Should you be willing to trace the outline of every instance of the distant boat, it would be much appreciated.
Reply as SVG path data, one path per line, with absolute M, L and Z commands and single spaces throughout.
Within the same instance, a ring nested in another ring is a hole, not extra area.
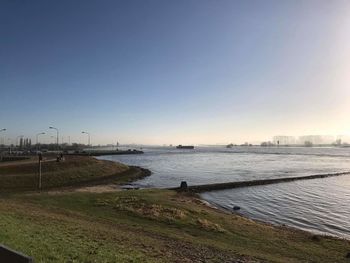
M 188 145 L 179 145 L 175 147 L 178 149 L 194 149 L 194 146 Z

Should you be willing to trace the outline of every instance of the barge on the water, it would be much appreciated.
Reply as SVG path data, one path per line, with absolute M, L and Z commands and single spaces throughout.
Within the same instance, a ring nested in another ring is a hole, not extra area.
M 194 146 L 189 145 L 185 146 L 187 145 L 179 145 L 175 147 L 178 149 L 194 149 Z

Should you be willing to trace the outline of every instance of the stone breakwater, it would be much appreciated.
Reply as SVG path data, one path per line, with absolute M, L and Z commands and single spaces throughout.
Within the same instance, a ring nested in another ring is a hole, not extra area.
M 212 191 L 228 189 L 247 187 L 254 186 L 273 184 L 296 181 L 299 180 L 307 180 L 324 178 L 345 175 L 349 175 L 350 171 L 348 172 L 331 173 L 325 174 L 319 174 L 307 176 L 290 177 L 270 179 L 255 180 L 245 181 L 230 182 L 224 183 L 209 184 L 199 185 L 192 185 L 188 186 L 186 182 L 182 182 L 180 187 L 172 188 L 170 190 L 182 191 L 186 191 L 198 193 Z

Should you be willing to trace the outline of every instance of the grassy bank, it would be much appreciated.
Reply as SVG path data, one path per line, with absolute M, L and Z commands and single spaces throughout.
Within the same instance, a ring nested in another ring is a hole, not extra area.
M 34 257 L 39 262 L 266 262 L 349 262 L 345 257 L 350 248 L 349 242 L 326 237 L 321 237 L 306 233 L 262 224 L 234 215 L 229 215 L 205 206 L 197 199 L 187 195 L 166 190 L 133 190 L 102 194 L 82 193 L 18 195 L 0 199 L 0 242 Z
M 345 255 L 350 251 L 350 241 L 318 236 L 304 232 L 262 224 L 236 215 L 227 214 L 204 205 L 194 194 L 165 190 L 134 190 L 103 193 L 59 191 L 60 187 L 113 183 L 120 184 L 144 177 L 148 173 L 139 168 L 91 158 L 74 156 L 61 163 L 49 161 L 43 163 L 43 189 L 57 188 L 52 192 L 35 193 L 23 190 L 35 190 L 37 185 L 37 163 L 22 162 L 21 164 L 0 166 L 0 194 L 0 222 L 0 242 L 33 257 L 36 262 L 349 262 Z
M 88 184 L 95 184 L 108 182 L 123 183 L 140 178 L 144 176 L 143 171 L 134 167 L 129 167 L 123 164 L 108 161 L 100 160 L 91 157 L 75 156 L 68 156 L 63 162 L 50 161 L 42 162 L 42 189 L 47 189 Z M 5 192 L 36 190 L 38 189 L 38 163 L 34 161 L 28 163 L 24 162 L 17 165 L 10 163 L 7 165 L 2 165 L 0 168 L 0 191 Z
M 30 158 L 26 157 L 16 156 L 0 156 L 0 163 L 8 162 L 12 162 L 26 160 Z M 1 155 L 1 152 L 0 154 Z

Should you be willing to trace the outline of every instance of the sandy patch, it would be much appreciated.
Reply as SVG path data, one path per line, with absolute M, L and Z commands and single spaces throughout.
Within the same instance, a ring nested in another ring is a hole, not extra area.
M 45 193 L 52 195 L 59 195 L 64 194 L 77 192 L 88 193 L 106 193 L 119 191 L 123 190 L 119 185 L 111 184 L 106 184 L 106 185 L 86 186 L 74 188 L 69 188 L 57 190 L 53 190 L 45 191 Z M 34 195 L 37 194 L 41 194 L 39 193 L 35 193 Z
M 89 186 L 73 189 L 71 190 L 74 192 L 85 192 L 96 193 L 100 193 L 113 192 L 120 191 L 123 189 L 119 186 L 114 184 L 108 184 L 106 185 Z

